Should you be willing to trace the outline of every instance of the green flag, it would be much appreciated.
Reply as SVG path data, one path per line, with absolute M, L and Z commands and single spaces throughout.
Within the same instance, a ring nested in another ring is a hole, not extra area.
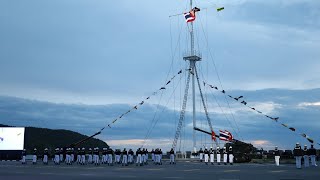
M 224 10 L 224 7 L 219 7 L 221 8 L 217 8 L 217 10 L 218 12 Z

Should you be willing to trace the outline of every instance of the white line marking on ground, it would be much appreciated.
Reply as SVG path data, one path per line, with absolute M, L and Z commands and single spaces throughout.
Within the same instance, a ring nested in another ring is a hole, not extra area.
M 273 171 L 268 171 L 271 173 L 277 173 L 286 172 L 286 170 L 277 170 Z
M 230 172 L 240 172 L 240 170 L 225 170 L 224 172 L 228 173 L 228 172 L 232 173 Z
M 158 169 L 147 169 L 145 170 L 153 171 L 164 170 L 160 168 L 156 168 Z
M 195 171 L 199 171 L 201 169 L 189 169 L 187 170 L 183 170 L 181 171 L 190 172 Z

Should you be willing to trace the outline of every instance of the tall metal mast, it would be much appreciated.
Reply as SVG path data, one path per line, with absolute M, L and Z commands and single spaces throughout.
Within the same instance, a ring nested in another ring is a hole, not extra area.
M 196 55 L 194 48 L 194 35 L 193 28 L 194 30 L 193 23 L 192 21 L 191 23 L 190 35 L 191 43 L 191 50 L 189 54 L 189 56 L 185 56 L 184 59 L 185 60 L 189 60 L 190 62 L 190 67 L 192 75 L 192 92 L 193 110 L 193 150 L 196 151 L 196 132 L 194 129 L 196 126 L 196 116 L 195 99 L 195 69 L 196 61 L 202 60 L 201 59 L 200 57 Z M 194 8 L 193 7 L 193 0 L 190 0 L 190 9 Z
M 194 72 L 195 62 L 194 60 L 190 60 L 190 67 L 193 75 L 192 76 L 192 91 L 193 109 L 193 150 L 196 151 L 196 133 L 194 129 L 196 126 L 196 119 L 195 98 L 195 81 L 194 77 L 195 71 Z M 191 22 L 190 38 L 191 40 L 191 50 L 190 54 L 191 56 L 195 54 L 194 51 L 194 37 L 193 26 L 193 22 Z M 193 1 L 194 0 L 190 0 L 190 9 L 192 9 Z
M 184 120 L 184 118 L 186 106 L 188 94 L 188 90 L 190 81 L 190 74 L 192 77 L 192 91 L 193 111 L 193 150 L 196 151 L 196 123 L 195 93 L 195 89 L 196 87 L 195 83 L 196 67 L 196 63 L 197 61 L 201 61 L 201 55 L 195 51 L 194 46 L 194 34 L 193 29 L 194 29 L 193 25 L 194 25 L 192 21 L 191 23 L 190 32 L 191 48 L 189 53 L 189 51 L 184 55 L 183 59 L 190 62 L 190 67 L 189 65 L 190 72 L 188 76 L 188 79 L 186 83 L 186 87 L 184 97 L 182 110 L 180 114 L 180 117 L 177 129 L 173 143 L 172 148 L 173 146 L 174 150 L 177 144 L 177 141 L 180 136 L 181 132 L 182 124 Z M 194 9 L 193 8 L 193 0 L 190 0 L 190 10 Z M 200 89 L 200 85 L 199 83 L 199 87 Z

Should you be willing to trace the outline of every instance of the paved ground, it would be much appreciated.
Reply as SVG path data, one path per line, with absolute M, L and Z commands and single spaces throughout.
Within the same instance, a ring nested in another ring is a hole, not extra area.
M 164 165 L 147 165 L 142 167 L 133 165 L 124 167 L 118 165 L 110 167 L 105 165 L 98 166 L 90 165 L 83 166 L 77 165 L 68 166 L 64 165 L 57 166 L 52 164 L 46 165 L 39 164 L 34 166 L 30 163 L 26 165 L 22 165 L 18 162 L 0 162 L 0 180 L 13 179 L 51 180 L 72 179 L 143 179 L 194 179 L 227 180 L 246 180 L 250 179 L 259 180 L 287 180 L 308 179 L 316 180 L 320 179 L 320 167 L 316 167 L 304 169 L 296 169 L 294 165 L 290 164 L 286 164 L 276 167 L 272 164 L 234 164 L 233 166 L 229 165 L 207 165 L 197 162 L 183 161 L 179 162 L 175 165 L 169 165 L 168 162 L 164 162 Z

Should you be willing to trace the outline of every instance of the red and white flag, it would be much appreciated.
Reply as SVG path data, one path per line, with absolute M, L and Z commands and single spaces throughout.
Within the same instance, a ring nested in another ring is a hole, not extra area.
M 225 141 L 232 141 L 233 140 L 233 136 L 232 135 L 229 131 L 225 130 L 219 130 L 220 134 L 219 135 L 219 139 Z

